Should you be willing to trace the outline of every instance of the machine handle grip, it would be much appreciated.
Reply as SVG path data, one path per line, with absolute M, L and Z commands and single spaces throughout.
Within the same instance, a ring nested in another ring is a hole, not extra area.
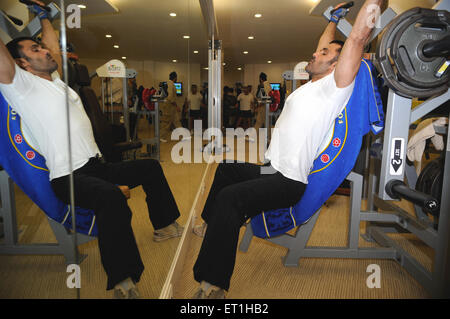
M 36 5 L 49 12 L 51 12 L 51 8 L 47 6 L 42 6 L 34 2 L 27 0 L 20 0 L 18 1 L 28 6 L 31 6 Z
M 342 6 L 337 9 L 333 9 L 330 13 L 332 15 L 334 14 L 336 10 L 341 9 L 341 8 L 348 9 L 354 6 L 354 2 L 353 1 L 349 1 L 351 2 L 348 2 Z
M 433 215 L 435 215 L 439 213 L 440 206 L 438 200 L 431 196 L 415 190 L 410 188 L 403 182 L 399 180 L 390 180 L 385 187 L 386 193 L 391 197 L 395 199 L 403 198 L 421 207 Z

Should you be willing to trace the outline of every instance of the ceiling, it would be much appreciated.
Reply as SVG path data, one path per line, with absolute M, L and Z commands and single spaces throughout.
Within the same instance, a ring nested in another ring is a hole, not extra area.
M 65 0 L 66 3 L 82 3 L 88 7 L 82 11 L 81 29 L 67 29 L 68 41 L 74 44 L 78 55 L 83 57 L 104 59 L 126 57 L 130 60 L 150 60 L 170 62 L 175 59 L 180 62 L 202 63 L 203 67 L 207 65 L 207 48 L 208 42 L 204 20 L 202 16 L 199 0 L 170 0 L 164 1 L 146 0 Z M 315 44 L 327 22 L 323 18 L 310 16 L 309 12 L 314 5 L 314 0 L 283 0 L 281 4 L 274 4 L 274 1 L 248 0 L 215 0 L 214 2 L 220 39 L 222 40 L 224 61 L 229 65 L 237 66 L 249 63 L 267 63 L 268 59 L 274 63 L 295 62 L 309 57 L 315 49 Z M 254 18 L 254 13 L 261 13 L 262 17 L 258 19 Z M 172 12 L 176 12 L 177 16 L 173 18 L 168 15 Z M 190 40 L 183 39 L 183 35 L 190 35 Z M 111 34 L 113 38 L 107 39 L 105 34 Z M 247 39 L 250 35 L 255 37 L 254 41 Z M 118 44 L 120 49 L 114 49 L 113 44 Z M 193 50 L 198 50 L 200 54 L 193 54 Z M 249 51 L 246 56 L 242 51 Z
M 66 4 L 74 3 L 87 5 L 82 11 L 81 29 L 67 29 L 68 41 L 75 45 L 76 52 L 80 57 L 106 59 L 126 57 L 130 60 L 149 60 L 171 62 L 175 59 L 179 62 L 199 63 L 203 66 L 207 65 L 207 40 L 206 28 L 198 0 L 65 0 Z M 269 60 L 275 63 L 295 62 L 308 59 L 314 51 L 319 38 L 326 25 L 325 18 L 315 15 L 311 15 L 309 11 L 321 12 L 323 7 L 339 4 L 343 0 L 323 0 L 319 3 L 315 0 L 214 0 L 219 36 L 222 41 L 224 61 L 230 66 L 239 66 L 250 63 L 265 63 Z M 415 6 L 413 2 L 430 3 L 436 0 L 390 0 L 390 3 L 404 3 L 403 6 Z M 356 9 L 360 7 L 364 0 L 354 0 Z M 349 16 L 350 21 L 356 17 L 357 9 Z M 255 12 L 263 16 L 258 19 L 254 17 Z M 169 17 L 170 12 L 176 12 L 176 17 Z M 105 34 L 111 34 L 113 38 L 107 39 Z M 183 39 L 183 35 L 189 35 L 191 39 Z M 120 45 L 118 49 L 113 48 L 114 44 Z M 248 36 L 254 36 L 254 40 L 249 40 Z M 198 50 L 199 54 L 194 54 L 193 50 Z

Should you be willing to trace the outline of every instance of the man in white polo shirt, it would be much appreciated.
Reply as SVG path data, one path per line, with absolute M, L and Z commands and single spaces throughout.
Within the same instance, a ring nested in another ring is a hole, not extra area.
M 71 148 L 69 153 L 66 111 L 66 86 L 56 71 L 61 70 L 61 54 L 58 40 L 41 2 L 34 0 L 35 5 L 31 8 L 41 18 L 42 32 L 42 40 L 40 44 L 32 38 L 20 38 L 10 41 L 6 47 L 0 39 L 0 91 L 11 106 L 21 117 L 25 137 L 39 153 L 43 155 L 50 173 L 50 181 L 56 196 L 66 204 L 70 203 L 70 193 L 69 178 L 71 171 L 68 159 L 72 158 L 74 183 L 75 205 L 81 207 L 94 210 L 98 229 L 98 241 L 102 264 L 108 278 L 107 289 L 115 289 L 114 293 L 116 298 L 135 298 L 140 296 L 135 285 L 139 280 L 144 268 L 131 226 L 132 213 L 127 204 L 131 188 L 142 185 L 146 195 L 149 217 L 155 229 L 153 240 L 160 241 L 182 235 L 182 228 L 175 221 L 180 214 L 161 167 L 157 161 L 149 160 L 133 161 L 118 163 L 105 163 L 100 160 L 101 154 L 94 138 L 91 123 L 76 92 L 69 88 L 69 105 Z
M 359 70 L 364 49 L 373 28 L 373 6 L 380 6 L 384 0 L 367 0 L 359 13 L 350 35 L 345 44 L 334 39 L 338 20 L 344 16 L 347 9 L 336 7 L 336 11 L 321 38 L 316 51 L 306 69 L 312 80 L 299 88 L 290 95 L 276 124 L 266 156 L 275 170 L 275 174 L 265 175 L 261 173 L 261 166 L 247 163 L 220 164 L 217 169 L 212 186 L 202 213 L 202 217 L 206 224 L 194 228 L 194 232 L 204 238 L 198 257 L 193 269 L 195 280 L 201 283 L 193 298 L 205 299 L 224 298 L 225 292 L 229 287 L 234 267 L 240 227 L 249 219 L 264 211 L 293 206 L 300 200 L 305 190 L 309 174 L 320 145 L 340 112 L 352 95 L 355 79 Z
M 239 101 L 239 116 L 238 120 L 236 124 L 236 127 L 240 127 L 241 122 L 243 121 L 244 123 L 244 129 L 245 129 L 249 128 L 251 124 L 251 120 L 253 116 L 252 114 L 252 110 L 254 107 L 255 98 L 254 96 L 250 91 L 249 86 L 245 86 L 244 88 L 243 86 L 243 93 L 241 93 L 237 98 L 238 103 Z

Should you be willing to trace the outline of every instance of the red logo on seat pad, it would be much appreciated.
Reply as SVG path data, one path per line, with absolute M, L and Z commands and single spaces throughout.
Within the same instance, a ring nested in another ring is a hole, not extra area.
M 22 137 L 20 134 L 16 134 L 14 138 L 14 139 L 17 144 L 21 144 L 23 142 L 23 138 Z
M 26 152 L 26 156 L 29 160 L 33 160 L 35 157 L 35 153 L 32 151 L 28 151 Z
M 339 138 L 335 138 L 332 143 L 333 143 L 334 148 L 335 147 L 339 147 L 341 144 L 341 140 Z

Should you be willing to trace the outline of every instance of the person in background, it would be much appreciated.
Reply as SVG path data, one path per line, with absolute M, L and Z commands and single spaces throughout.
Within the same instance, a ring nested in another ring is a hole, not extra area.
M 255 100 L 256 100 L 253 94 L 251 94 L 248 86 L 244 86 L 243 89 L 243 93 L 240 94 L 237 99 L 240 105 L 240 109 L 239 116 L 238 120 L 236 124 L 236 127 L 240 127 L 242 121 L 244 123 L 243 126 L 245 130 L 251 126 L 251 122 L 253 117 L 252 110 L 253 109 L 255 104 Z
M 224 87 L 223 108 L 223 115 L 224 113 L 223 121 L 223 125 L 225 128 L 234 127 L 235 118 L 237 109 L 237 100 L 235 96 L 233 94 L 233 88 L 231 88 L 227 86 Z M 230 125 L 230 119 L 234 120 L 232 125 L 231 123 Z
M 203 129 L 209 128 L 208 127 L 209 123 L 208 122 L 208 84 L 209 83 L 205 82 L 201 91 L 202 98 L 201 107 L 202 125 Z
M 162 103 L 161 108 L 161 118 L 160 141 L 164 143 L 168 141 L 170 138 L 172 127 L 177 128 L 182 127 L 180 119 L 181 119 L 181 108 L 177 104 L 176 97 L 177 99 L 176 89 L 174 83 L 177 82 L 177 72 L 171 72 L 169 76 L 169 80 L 167 83 L 167 95 L 165 103 Z
M 266 113 L 266 104 L 264 103 L 258 103 L 258 104 L 255 111 L 256 115 L 256 122 L 254 126 L 258 134 L 259 129 L 264 125 L 265 125 Z M 264 90 L 264 96 L 270 97 L 269 96 L 269 95 L 272 90 L 270 84 L 267 80 L 267 76 L 266 74 L 262 72 L 259 77 L 259 79 L 258 94 L 261 90 Z
M 188 106 L 190 119 L 190 128 L 191 134 L 193 134 L 194 122 L 194 120 L 202 120 L 201 110 L 201 106 L 203 97 L 202 96 L 197 90 L 197 85 L 192 83 L 191 87 L 191 91 L 186 99 L 186 105 Z

